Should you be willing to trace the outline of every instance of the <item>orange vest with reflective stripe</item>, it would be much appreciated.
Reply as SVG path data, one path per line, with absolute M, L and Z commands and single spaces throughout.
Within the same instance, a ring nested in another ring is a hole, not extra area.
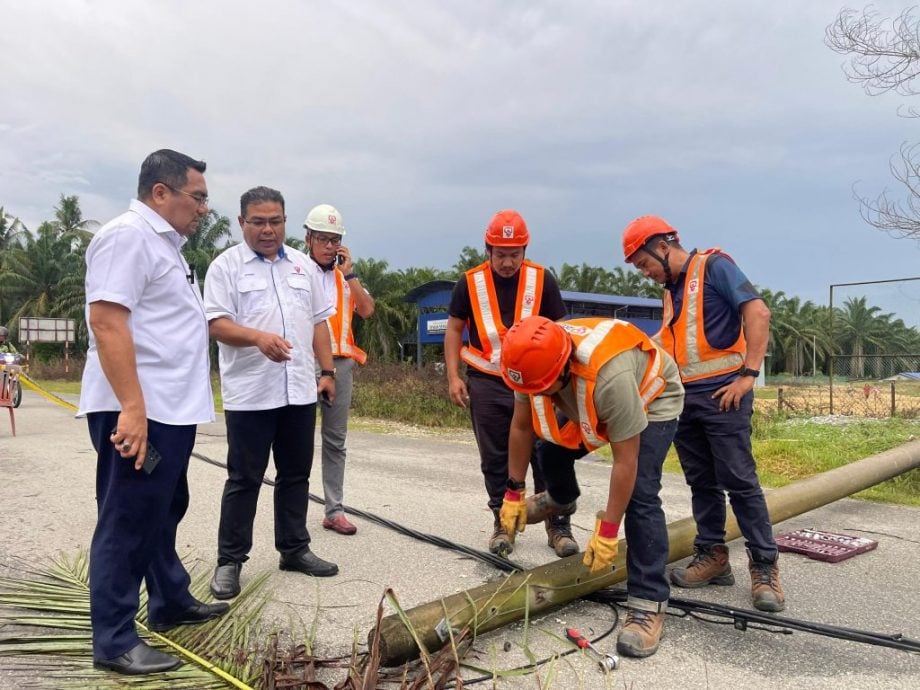
M 340 270 L 334 270 L 336 283 L 336 314 L 327 320 L 331 339 L 332 356 L 352 358 L 362 365 L 366 362 L 367 354 L 355 344 L 352 326 L 352 319 L 354 312 L 354 301 L 351 294 L 351 289 Z
M 508 329 L 512 324 L 505 325 L 502 321 L 490 263 L 486 262 L 466 272 L 466 277 L 473 317 L 481 345 L 481 350 L 470 346 L 461 347 L 460 358 L 469 365 L 483 372 L 500 376 L 500 366 L 501 344 Z M 520 267 L 514 319 L 515 323 L 523 318 L 539 313 L 543 289 L 544 268 L 525 259 Z
M 648 364 L 638 388 L 645 410 L 665 390 L 667 383 L 662 374 L 662 353 L 659 347 L 637 327 L 627 322 L 615 319 L 585 318 L 566 321 L 561 324 L 573 340 L 574 356 L 570 364 L 571 384 L 574 388 L 579 421 L 568 420 L 560 429 L 551 396 L 530 395 L 533 425 L 536 434 L 542 438 L 568 448 L 577 448 L 582 444 L 590 451 L 609 442 L 606 423 L 598 418 L 593 396 L 599 370 L 618 354 L 636 348 L 648 354 Z
M 681 312 L 676 322 L 669 326 L 674 314 L 670 291 L 664 292 L 662 328 L 655 337 L 669 354 L 673 356 L 679 368 L 682 381 L 689 382 L 737 371 L 743 364 L 746 351 L 746 341 L 741 327 L 736 342 L 726 349 L 713 348 L 708 342 L 705 335 L 703 306 L 704 302 L 704 279 L 706 262 L 713 254 L 722 253 L 720 249 L 712 248 L 695 254 L 691 257 L 686 274 Z

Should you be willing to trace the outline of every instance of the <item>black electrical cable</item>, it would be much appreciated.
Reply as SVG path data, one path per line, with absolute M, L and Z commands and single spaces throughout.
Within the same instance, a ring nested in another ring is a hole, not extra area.
M 806 632 L 834 638 L 886 647 L 911 652 L 920 652 L 920 642 L 906 637 L 902 634 L 885 634 L 801 620 L 753 610 L 736 608 L 699 600 L 671 597 L 668 602 L 669 609 L 677 609 L 684 612 L 680 614 L 668 612 L 679 617 L 692 616 L 705 622 L 731 624 L 737 629 L 743 631 L 749 627 L 781 634 L 790 634 L 794 631 Z M 585 597 L 591 600 L 603 603 L 623 605 L 626 599 L 625 591 L 600 590 Z M 701 618 L 699 614 L 711 615 L 727 619 L 726 621 L 717 621 Z
M 444 538 L 411 529 L 375 514 L 358 509 L 344 506 L 344 510 L 347 514 L 354 515 L 389 528 L 397 532 L 421 541 L 454 551 L 489 564 L 504 572 L 512 573 L 518 571 L 523 571 L 524 567 L 506 558 L 487 552 L 482 551 L 450 541 Z M 192 452 L 192 456 L 212 465 L 226 469 L 226 464 L 208 457 L 197 452 Z M 325 500 L 309 492 L 309 499 L 324 506 Z M 262 482 L 269 486 L 274 486 L 275 482 L 263 476 Z

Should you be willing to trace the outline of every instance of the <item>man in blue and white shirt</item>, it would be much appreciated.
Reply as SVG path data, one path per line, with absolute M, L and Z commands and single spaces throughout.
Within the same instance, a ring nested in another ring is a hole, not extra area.
M 218 562 L 211 584 L 212 595 L 229 600 L 240 592 L 239 574 L 252 546 L 253 526 L 262 479 L 272 451 L 277 472 L 274 492 L 275 546 L 281 555 L 279 568 L 321 577 L 336 575 L 339 567 L 312 554 L 306 521 L 317 399 L 335 400 L 335 378 L 327 319 L 336 312 L 309 257 L 285 244 L 285 202 L 279 191 L 259 186 L 242 194 L 239 220 L 245 242 L 224 251 L 209 267 L 204 298 L 211 336 L 218 340 L 221 384 L 228 439 L 228 478 L 224 488 L 218 537 Z M 320 363 L 321 375 L 317 384 L 314 360 Z

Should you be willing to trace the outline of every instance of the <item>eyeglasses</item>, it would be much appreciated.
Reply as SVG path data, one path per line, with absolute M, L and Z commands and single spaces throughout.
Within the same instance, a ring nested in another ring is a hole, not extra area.
M 273 229 L 277 229 L 285 223 L 287 217 L 274 217 L 269 219 L 256 217 L 258 218 L 244 219 L 244 222 L 257 229 L 263 229 L 268 225 Z
M 322 236 L 311 233 L 311 239 L 317 242 L 322 245 L 333 246 L 340 246 L 342 241 L 341 236 Z
M 166 183 L 161 181 L 161 183 L 172 191 L 178 193 L 180 193 L 191 198 L 200 206 L 207 206 L 209 202 L 209 198 L 207 195 L 193 194 L 180 189 L 178 189 Z

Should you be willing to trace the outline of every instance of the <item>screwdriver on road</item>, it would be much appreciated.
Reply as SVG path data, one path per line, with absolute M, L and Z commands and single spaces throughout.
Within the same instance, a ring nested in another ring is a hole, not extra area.
M 617 669 L 619 664 L 619 659 L 616 655 L 610 654 L 603 654 L 576 628 L 569 627 L 565 629 L 566 637 L 577 646 L 583 650 L 589 651 L 593 653 L 603 671 L 612 671 Z

